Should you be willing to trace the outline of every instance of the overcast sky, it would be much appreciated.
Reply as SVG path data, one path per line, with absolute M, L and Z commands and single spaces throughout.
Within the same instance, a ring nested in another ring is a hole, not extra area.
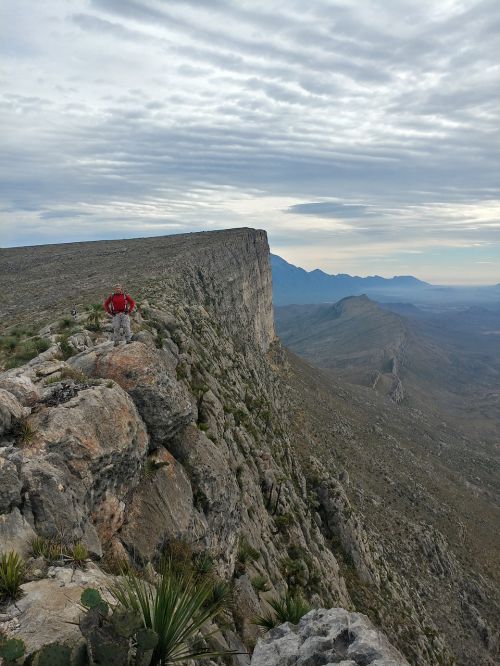
M 500 3 L 496 0 L 382 0 L 378 1 L 278 0 L 2 0 L 0 11 L 0 134 L 0 246 L 154 235 L 244 226 L 267 229 L 272 251 L 305 268 L 365 275 L 409 274 L 439 283 L 492 283 L 500 281 Z

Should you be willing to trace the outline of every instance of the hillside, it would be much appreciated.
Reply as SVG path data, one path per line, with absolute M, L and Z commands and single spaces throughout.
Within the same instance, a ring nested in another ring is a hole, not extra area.
M 446 310 L 424 310 L 408 304 L 386 304 L 382 307 L 364 296 L 345 298 L 335 304 L 288 306 L 275 308 L 277 330 L 283 342 L 299 355 L 319 367 L 330 370 L 337 379 L 369 387 L 409 407 L 420 409 L 436 420 L 448 418 L 474 440 L 483 440 L 493 446 L 500 435 L 500 414 L 497 397 L 497 389 L 500 379 L 500 349 L 495 331 L 500 330 L 500 315 L 494 311 L 480 307 Z
M 50 640 L 76 641 L 79 592 L 86 585 L 105 586 L 117 560 L 147 573 L 163 554 L 184 552 L 213 561 L 213 574 L 231 586 L 233 601 L 227 617 L 219 619 L 218 643 L 250 653 L 260 635 L 251 618 L 268 609 L 265 599 L 288 590 L 299 591 L 316 607 L 365 612 L 413 665 L 496 663 L 495 621 L 500 605 L 494 583 L 499 580 L 495 554 L 495 468 L 479 452 L 471 456 L 464 439 L 446 426 L 429 425 L 421 414 L 401 415 L 399 406 L 367 389 L 348 389 L 287 352 L 274 336 L 268 244 L 264 232 L 244 229 L 171 237 L 0 250 L 0 273 L 8 288 L 0 313 L 5 338 L 4 359 L 14 366 L 0 374 L 0 542 L 4 550 L 16 549 L 29 558 L 31 540 L 36 536 L 83 544 L 104 573 L 91 564 L 76 573 L 64 562 L 48 563 L 32 557 L 28 562 L 29 577 L 20 600 L 1 609 L 0 631 L 24 638 L 32 651 Z M 141 304 L 133 322 L 134 339 L 129 346 L 112 347 L 109 323 L 96 326 L 85 308 L 102 298 L 118 278 Z M 331 648 L 330 661 L 352 653 L 354 664 L 371 663 L 377 656 L 394 666 L 407 663 L 401 655 L 368 641 L 369 630 L 353 628 Z M 20 349 L 35 349 L 34 331 L 22 330 L 28 324 L 37 329 L 46 349 L 37 348 L 31 361 L 20 357 Z M 75 322 L 64 317 L 74 303 L 79 313 Z M 233 664 L 249 664 L 243 654 Z

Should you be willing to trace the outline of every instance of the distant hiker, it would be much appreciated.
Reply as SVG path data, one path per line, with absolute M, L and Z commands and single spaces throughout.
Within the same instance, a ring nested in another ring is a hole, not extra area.
M 121 336 L 121 329 L 123 331 L 127 344 L 131 342 L 132 335 L 131 331 L 129 314 L 134 310 L 135 302 L 129 295 L 125 293 L 121 285 L 116 285 L 112 294 L 111 293 L 104 303 L 104 309 L 113 319 L 114 346 L 118 346 Z
M 77 311 L 76 306 L 73 306 L 71 310 L 71 314 L 74 320 L 75 319 L 76 321 L 77 315 Z

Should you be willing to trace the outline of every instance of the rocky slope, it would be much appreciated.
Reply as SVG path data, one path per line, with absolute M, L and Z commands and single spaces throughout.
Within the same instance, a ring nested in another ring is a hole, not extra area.
M 307 430 L 298 424 L 294 378 L 301 378 L 274 335 L 267 240 L 263 231 L 237 230 L 230 232 L 1 251 L 0 272 L 11 285 L 2 315 L 5 324 L 20 324 L 29 316 L 19 303 L 29 301 L 32 320 L 44 326 L 42 334 L 49 348 L 28 362 L 0 374 L 0 542 L 2 551 L 14 549 L 27 556 L 35 534 L 85 545 L 98 564 L 127 560 L 139 567 L 147 567 L 162 555 L 182 547 L 213 558 L 218 576 L 232 583 L 233 601 L 230 619 L 221 628 L 224 642 L 242 652 L 252 649 L 261 632 L 250 621 L 266 607 L 265 598 L 288 589 L 300 589 L 314 607 L 356 609 L 360 590 L 376 589 L 378 617 L 373 616 L 414 664 L 452 663 L 450 645 L 410 586 L 389 579 L 398 568 L 375 543 L 349 490 L 349 478 L 336 467 L 329 467 L 304 440 Z M 82 584 L 106 585 L 90 564 L 81 578 L 66 567 L 48 567 L 32 558 L 23 602 L 1 609 L 0 630 L 25 638 L 30 649 L 36 649 L 43 617 L 43 636 L 57 637 Z M 134 342 L 113 348 L 108 325 L 93 331 L 84 310 L 111 283 L 122 277 L 141 305 L 133 321 Z M 494 650 L 495 635 L 485 621 L 486 638 L 476 650 L 487 665 Z M 81 313 L 74 327 L 54 318 L 75 302 Z M 53 602 L 52 611 L 42 616 L 38 604 L 41 596 Z M 371 658 L 360 656 L 346 663 L 378 663 Z M 404 608 L 403 626 L 397 627 L 393 618 Z M 428 548 L 434 553 L 435 539 L 428 537 Z M 76 639 L 66 624 L 66 640 Z M 258 578 L 270 590 L 263 594 Z M 235 663 L 249 663 L 242 654 Z M 394 593 L 382 594 L 393 585 Z

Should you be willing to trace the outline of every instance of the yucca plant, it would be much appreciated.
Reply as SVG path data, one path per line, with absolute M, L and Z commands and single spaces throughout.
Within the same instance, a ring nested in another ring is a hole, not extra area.
M 35 536 L 30 543 L 30 552 L 33 557 L 43 557 L 50 562 L 58 561 L 62 557 L 63 551 L 63 546 L 61 542 L 55 538 L 50 539 L 43 536 Z
M 88 306 L 88 312 L 87 321 L 95 331 L 99 331 L 101 327 L 101 317 L 104 313 L 103 305 L 99 303 L 95 303 Z
M 265 614 L 254 618 L 253 623 L 268 630 L 286 622 L 297 624 L 301 618 L 311 610 L 311 606 L 299 594 L 287 592 L 284 596 L 267 601 L 273 610 Z
M 264 576 L 260 575 L 257 575 L 251 578 L 251 582 L 253 589 L 259 593 L 264 593 L 269 591 L 270 587 L 268 579 Z
M 198 575 L 189 569 L 175 566 L 173 560 L 167 559 L 161 566 L 158 580 L 152 584 L 132 574 L 128 574 L 108 589 L 121 606 L 139 614 L 142 619 L 144 627 L 155 631 L 159 639 L 152 657 L 151 666 L 166 665 L 201 657 L 211 657 L 229 655 L 235 652 L 216 652 L 208 648 L 191 647 L 201 627 L 225 607 L 227 602 L 227 592 L 214 594 L 214 582 L 208 577 Z
M 89 558 L 89 553 L 86 547 L 80 542 L 73 545 L 68 549 L 64 555 L 74 567 L 80 568 L 84 568 L 86 563 Z
M 0 599 L 7 598 L 15 599 L 19 597 L 21 592 L 20 588 L 23 582 L 25 571 L 25 561 L 15 552 L 0 554 Z

